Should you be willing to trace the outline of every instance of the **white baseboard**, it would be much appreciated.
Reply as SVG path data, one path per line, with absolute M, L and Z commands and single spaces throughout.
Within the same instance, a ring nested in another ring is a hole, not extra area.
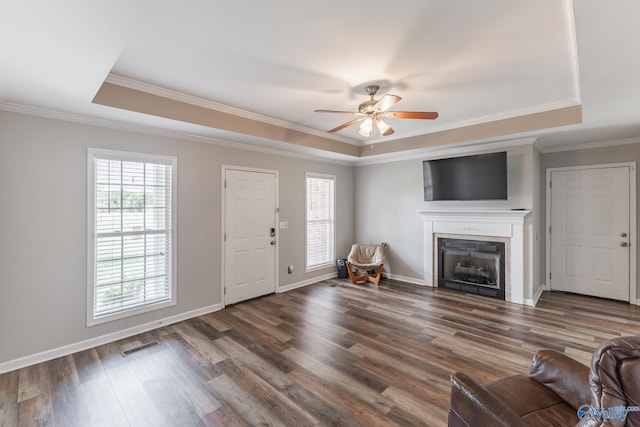
M 161 327 L 169 325 L 185 320 L 220 310 L 224 308 L 221 304 L 215 304 L 210 306 L 158 320 L 86 340 L 23 357 L 5 362 L 0 363 L 0 374 L 8 372 L 68 355 L 142 333 Z M 312 278 L 299 282 L 277 288 L 277 294 L 312 284 L 322 280 L 332 279 L 336 277 L 338 273 L 332 273 Z
M 525 305 L 532 307 L 536 306 L 544 291 L 548 289 L 546 287 L 543 283 L 538 289 L 535 296 L 531 299 L 526 299 L 525 301 Z
M 337 277 L 337 273 L 333 273 L 325 274 L 326 275 L 314 277 L 303 281 L 290 284 L 278 287 L 276 292 L 281 293 L 293 290 L 302 287 L 319 282 L 319 281 L 331 279 Z
M 215 304 L 210 306 L 168 317 L 97 337 L 53 349 L 5 362 L 0 363 L 0 374 L 8 372 L 68 355 L 122 339 L 185 320 L 220 310 L 223 308 L 221 304 Z
M 408 277 L 392 274 L 386 274 L 387 277 L 391 279 L 405 282 L 409 283 L 423 286 L 432 287 L 431 285 L 426 284 L 424 280 L 415 278 Z

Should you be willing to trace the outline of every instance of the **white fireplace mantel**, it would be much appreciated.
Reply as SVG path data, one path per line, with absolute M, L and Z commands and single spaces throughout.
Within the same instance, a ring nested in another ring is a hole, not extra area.
M 424 225 L 424 281 L 427 286 L 436 286 L 434 252 L 434 235 L 443 234 L 459 235 L 469 239 L 473 236 L 496 237 L 508 239 L 510 243 L 510 249 L 507 255 L 507 261 L 510 265 L 509 278 L 507 286 L 507 301 L 525 305 L 525 248 L 524 229 L 525 217 L 531 212 L 527 210 L 485 210 L 481 211 L 461 210 L 422 210 L 417 212 L 422 216 Z

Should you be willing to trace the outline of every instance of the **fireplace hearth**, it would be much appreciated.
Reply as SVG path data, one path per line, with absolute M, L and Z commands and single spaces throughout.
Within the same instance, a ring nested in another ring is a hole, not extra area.
M 461 239 L 447 238 L 437 238 L 438 254 L 438 287 L 460 291 L 498 299 L 505 300 L 505 242 L 497 242 Z

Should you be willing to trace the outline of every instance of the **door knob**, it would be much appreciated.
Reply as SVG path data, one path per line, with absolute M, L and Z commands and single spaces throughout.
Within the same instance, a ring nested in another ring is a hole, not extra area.
M 627 237 L 627 233 L 622 232 L 624 233 L 621 234 L 621 237 L 624 237 L 622 238 Z
M 276 241 L 274 240 L 273 240 L 269 243 L 272 245 L 276 245 Z M 625 245 L 626 247 L 626 244 Z
M 629 246 L 628 245 L 626 242 L 622 242 L 621 241 L 620 246 L 625 247 Z

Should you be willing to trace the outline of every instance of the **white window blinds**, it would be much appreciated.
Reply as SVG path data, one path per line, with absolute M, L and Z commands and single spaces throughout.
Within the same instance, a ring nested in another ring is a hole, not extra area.
M 335 261 L 335 177 L 326 175 L 306 174 L 306 271 L 334 265 Z
M 104 318 L 111 319 L 146 311 L 175 303 L 174 276 L 174 208 L 174 178 L 175 160 L 142 155 L 138 155 L 95 152 L 93 156 L 93 214 L 92 247 L 89 252 L 93 254 L 90 314 L 89 323 L 98 323 Z

